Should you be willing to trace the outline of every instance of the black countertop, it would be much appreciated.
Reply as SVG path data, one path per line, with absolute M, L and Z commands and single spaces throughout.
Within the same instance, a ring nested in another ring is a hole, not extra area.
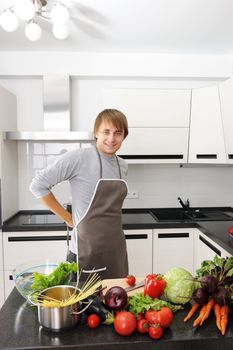
M 232 349 L 233 339 L 233 322 L 231 316 L 228 324 L 227 331 L 224 338 L 216 328 L 213 312 L 209 318 L 202 326 L 195 330 L 193 329 L 191 320 L 187 323 L 183 323 L 183 319 L 191 305 L 187 305 L 185 309 L 176 313 L 174 319 L 170 328 L 165 330 L 163 336 L 160 340 L 151 340 L 147 334 L 134 333 L 132 336 L 125 337 L 118 335 L 114 330 L 113 326 L 100 325 L 97 329 L 90 329 L 84 324 L 79 324 L 75 328 L 65 331 L 57 333 L 50 332 L 45 330 L 39 325 L 37 315 L 37 309 L 27 304 L 18 292 L 14 289 L 8 298 L 0 311 L 0 350 L 21 350 L 25 349 L 60 350 L 70 349 L 95 350 L 146 350 L 154 349 L 157 347 L 161 350 L 224 350 L 228 350 Z
M 228 252 L 233 255 L 233 237 L 231 238 L 227 232 L 229 226 L 233 226 L 233 209 L 230 207 L 220 207 L 216 208 L 230 215 L 230 216 L 228 221 L 199 221 L 185 220 L 161 222 L 156 221 L 149 213 L 152 208 L 136 209 L 123 209 L 122 221 L 124 230 L 152 229 L 189 228 L 196 227 L 204 233 Z M 66 231 L 66 225 L 54 215 L 50 212 L 46 210 L 34 211 L 21 211 L 5 222 L 4 223 L 2 229 L 3 232 L 21 232 L 44 231 Z M 34 219 L 36 215 L 37 219 Z

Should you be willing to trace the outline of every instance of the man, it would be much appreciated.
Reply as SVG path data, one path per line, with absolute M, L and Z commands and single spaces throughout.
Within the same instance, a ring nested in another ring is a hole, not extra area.
M 36 175 L 30 186 L 31 192 L 48 208 L 55 214 L 65 221 L 68 226 L 73 228 L 68 261 L 78 261 L 79 273 L 88 273 L 94 269 L 100 274 L 101 278 L 116 278 L 125 277 L 128 273 L 128 263 L 125 238 L 122 229 L 121 212 L 123 202 L 127 194 L 127 185 L 125 180 L 128 168 L 127 163 L 115 154 L 128 134 L 128 126 L 126 117 L 123 113 L 115 109 L 104 109 L 96 118 L 94 128 L 95 145 L 90 148 L 80 149 L 68 152 L 51 165 Z M 51 187 L 67 179 L 70 184 L 72 199 L 72 215 L 58 202 L 51 191 Z

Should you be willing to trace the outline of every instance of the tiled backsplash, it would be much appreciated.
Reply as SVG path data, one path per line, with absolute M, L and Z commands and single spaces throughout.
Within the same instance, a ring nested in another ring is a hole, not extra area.
M 128 178 L 129 191 L 138 191 L 139 197 L 135 199 L 126 199 L 123 206 L 129 208 L 144 207 L 175 207 L 180 206 L 176 198 L 179 196 L 184 199 L 189 198 L 191 206 L 233 206 L 233 167 L 209 166 L 181 166 L 173 164 L 137 164 L 129 165 Z M 67 151 L 80 147 L 80 143 L 52 142 L 18 142 L 19 170 L 19 206 L 20 210 L 39 209 L 43 208 L 37 199 L 35 199 L 29 190 L 29 185 L 36 172 L 42 169 L 53 161 L 62 154 Z M 66 203 L 71 201 L 71 196 L 68 183 L 65 182 L 54 187 L 53 191 L 55 195 L 61 203 Z M 83 144 L 82 147 L 89 147 L 91 144 Z

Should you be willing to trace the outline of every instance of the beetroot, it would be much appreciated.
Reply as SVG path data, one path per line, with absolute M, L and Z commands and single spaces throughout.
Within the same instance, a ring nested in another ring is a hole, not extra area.
M 193 300 L 197 303 L 201 305 L 203 305 L 207 303 L 208 301 L 209 296 L 207 292 L 206 292 L 201 288 L 197 288 L 199 289 L 194 290 L 192 297 Z
M 203 276 L 200 282 L 201 284 L 202 289 L 206 292 L 210 294 L 214 293 L 216 291 L 218 282 L 216 278 L 214 276 L 210 275 L 205 275 L 207 276 Z
M 214 294 L 213 292 L 213 298 L 215 302 L 221 306 L 225 305 L 229 305 L 231 301 L 231 295 L 230 290 L 224 287 L 220 286 L 220 288 L 219 286 Z

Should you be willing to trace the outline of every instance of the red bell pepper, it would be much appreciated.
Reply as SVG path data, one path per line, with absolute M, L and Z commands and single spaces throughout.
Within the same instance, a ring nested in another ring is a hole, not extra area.
M 144 290 L 144 296 L 148 295 L 152 298 L 160 298 L 162 295 L 166 285 L 166 281 L 164 280 L 162 275 L 158 274 L 149 274 L 151 275 L 147 275 L 145 279 Z

